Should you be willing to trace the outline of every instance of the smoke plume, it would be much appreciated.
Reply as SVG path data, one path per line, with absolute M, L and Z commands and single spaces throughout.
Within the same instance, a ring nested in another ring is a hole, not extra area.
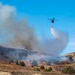
M 67 47 L 68 41 L 68 34 L 66 32 L 62 32 L 56 29 L 52 26 L 51 26 L 50 30 L 52 35 L 53 35 L 54 38 L 52 39 L 46 39 L 44 43 L 44 44 L 43 48 L 44 46 L 43 52 L 49 54 L 54 55 L 58 55 L 64 48 L 65 50 L 66 45 Z
M 0 34 L 1 38 L 4 37 L 6 38 L 4 38 L 5 42 L 4 40 L 5 44 L 4 42 L 3 45 L 12 47 L 16 48 L 14 47 L 19 48 L 23 48 L 29 50 L 39 49 L 36 47 L 38 44 L 37 39 L 33 30 L 28 24 L 25 20 L 19 20 L 15 19 L 17 18 L 16 8 L 12 6 L 6 5 L 2 5 L 4 4 L 0 3 L 0 28 L 1 36 Z
M 40 46 L 42 46 L 41 51 L 41 53 L 46 53 L 44 54 L 38 54 L 40 53 L 31 55 L 30 54 L 27 58 L 28 62 L 30 59 L 31 61 L 35 60 L 39 62 L 39 61 L 43 60 L 42 61 L 50 62 L 54 63 L 52 62 L 57 62 L 61 60 L 61 59 L 64 60 L 64 59 L 58 57 L 58 54 L 62 52 L 62 50 L 64 50 L 67 45 L 68 41 L 68 34 L 66 32 L 62 32 L 56 29 L 52 26 L 51 26 L 50 30 L 52 35 L 53 35 L 54 38 L 52 39 L 45 39 L 42 45 Z M 57 57 L 54 57 L 55 56 Z M 35 57 L 35 58 L 34 59 L 34 57 Z
M 59 52 L 63 50 L 66 46 L 68 42 L 68 37 L 67 33 L 63 32 L 57 30 L 53 27 L 50 28 L 51 32 L 51 34 L 52 34 L 54 38 L 52 39 L 45 39 L 43 43 L 43 44 L 39 41 L 38 40 L 38 39 L 34 32 L 36 32 L 32 29 L 34 28 L 31 28 L 25 20 L 18 20 L 17 17 L 16 8 L 14 6 L 4 5 L 1 3 L 0 4 L 0 40 L 3 40 L 4 42 L 2 44 L 9 47 L 19 48 L 23 48 L 28 50 L 32 50 L 39 51 L 39 50 L 43 53 L 45 53 L 53 55 L 58 55 Z

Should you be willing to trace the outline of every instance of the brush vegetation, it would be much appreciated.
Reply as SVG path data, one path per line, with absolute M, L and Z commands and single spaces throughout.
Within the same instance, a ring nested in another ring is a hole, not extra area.
M 44 70 L 46 68 L 43 66 L 44 65 L 40 66 L 40 69 Z
M 69 74 L 75 74 L 75 70 L 72 68 L 74 67 L 68 66 L 62 70 L 62 73 Z
M 17 59 L 16 64 L 16 65 L 25 66 L 25 63 L 22 61 L 18 61 Z
M 47 69 L 45 69 L 45 72 L 51 72 L 52 70 L 52 68 L 50 67 Z

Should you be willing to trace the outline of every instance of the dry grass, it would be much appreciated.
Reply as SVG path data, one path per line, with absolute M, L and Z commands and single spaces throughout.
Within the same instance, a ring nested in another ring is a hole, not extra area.
M 13 72 L 14 74 L 15 75 L 26 75 L 24 74 L 31 75 L 64 75 L 66 74 L 62 74 L 61 71 L 58 70 L 54 67 L 57 67 L 59 69 L 66 66 L 73 66 L 74 68 L 75 64 L 75 63 L 68 64 L 58 65 L 46 66 L 45 64 L 45 68 L 47 68 L 52 67 L 53 71 L 52 72 L 48 72 L 40 71 L 41 72 L 35 71 L 35 68 L 39 68 L 41 66 L 35 67 L 30 67 L 32 66 L 28 67 L 30 66 L 24 66 L 24 67 L 14 64 L 16 63 L 10 63 L 9 65 L 9 62 L 1 61 L 0 62 L 0 71 L 2 71 Z

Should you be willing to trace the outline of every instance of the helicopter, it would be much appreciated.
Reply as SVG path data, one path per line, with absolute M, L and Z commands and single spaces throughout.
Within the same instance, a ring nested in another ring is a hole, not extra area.
M 53 22 L 58 21 L 54 19 L 56 18 L 50 19 L 49 18 L 47 19 L 51 21 L 51 23 L 55 23 Z

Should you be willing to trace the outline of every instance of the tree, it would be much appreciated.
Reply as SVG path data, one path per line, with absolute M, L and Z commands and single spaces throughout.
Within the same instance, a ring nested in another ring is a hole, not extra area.
M 44 65 L 40 66 L 40 69 L 44 70 L 46 68 L 43 66 Z

